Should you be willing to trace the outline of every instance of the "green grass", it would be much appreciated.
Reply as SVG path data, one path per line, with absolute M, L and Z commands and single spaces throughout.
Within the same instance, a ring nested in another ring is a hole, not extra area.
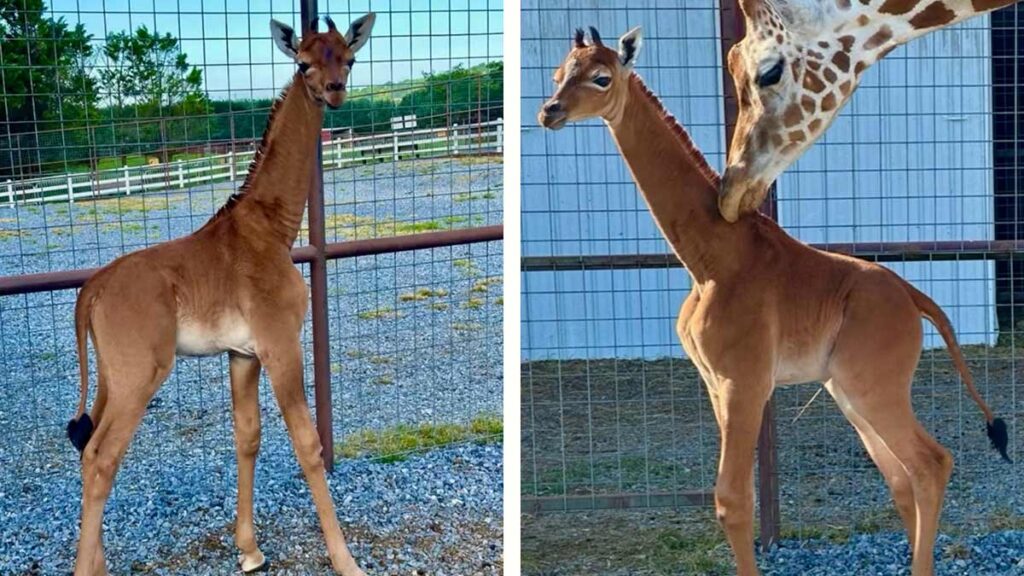
M 480 270 L 476 266 L 474 262 L 470 259 L 456 259 L 452 261 L 452 265 L 468 276 L 477 276 L 480 274 Z
M 491 191 L 480 193 L 460 193 L 453 196 L 453 202 L 459 203 L 482 200 L 488 200 L 495 199 L 498 195 Z
M 401 317 L 400 313 L 392 308 L 388 307 L 383 307 L 373 310 L 365 311 L 358 313 L 358 318 L 365 320 L 378 319 L 393 319 Z
M 180 198 L 173 199 L 163 196 L 147 196 L 136 195 L 97 200 L 93 202 L 94 213 L 125 216 L 129 215 L 136 216 L 154 211 L 165 211 L 184 200 Z
M 449 304 L 442 302 L 434 302 L 430 304 L 430 308 L 436 311 L 444 311 L 449 309 Z
M 470 292 L 480 293 L 487 292 L 492 285 L 500 284 L 502 282 L 502 278 L 498 276 L 490 277 L 479 280 L 471 287 Z
M 466 309 L 479 309 L 483 307 L 484 303 L 483 299 L 477 298 L 470 298 L 462 304 L 462 307 Z
M 420 301 L 431 298 L 448 296 L 448 291 L 444 289 L 439 289 L 421 288 L 412 292 L 399 295 L 399 301 Z
M 473 440 L 484 442 L 499 441 L 503 429 L 501 418 L 490 414 L 481 414 L 467 424 L 424 424 L 414 425 L 402 424 L 381 431 L 367 430 L 350 435 L 335 445 L 335 453 L 337 457 L 348 458 L 372 458 L 387 462 L 397 462 L 405 459 L 410 453 Z
M 480 215 L 466 216 L 449 216 L 438 219 L 415 221 L 398 221 L 387 219 L 379 219 L 369 216 L 360 216 L 352 214 L 335 214 L 326 216 L 325 229 L 334 232 L 338 237 L 346 239 L 367 239 L 398 236 L 436 231 L 442 231 L 465 227 L 469 225 L 478 225 L 484 221 Z

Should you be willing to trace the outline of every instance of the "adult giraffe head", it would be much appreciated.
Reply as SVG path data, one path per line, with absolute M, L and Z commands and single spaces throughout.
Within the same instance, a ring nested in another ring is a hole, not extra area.
M 368 40 L 375 21 L 375 13 L 372 12 L 352 22 L 344 37 L 339 33 L 333 20 L 329 17 L 324 17 L 328 29 L 324 32 L 318 32 L 318 21 L 313 21 L 310 26 L 310 32 L 299 41 L 293 28 L 276 20 L 271 19 L 271 32 L 277 47 L 296 62 L 310 96 L 317 102 L 333 109 L 341 106 L 345 99 L 347 79 L 355 62 L 355 54 Z
M 826 130 L 857 87 L 864 71 L 899 45 L 928 32 L 1015 2 L 1017 0 L 738 0 L 745 16 L 746 36 L 729 51 L 727 65 L 736 87 L 739 111 L 718 203 L 723 217 L 732 222 L 761 205 L 772 182 L 810 147 Z
M 555 92 L 542 107 L 538 115 L 538 122 L 544 127 L 557 130 L 569 122 L 598 117 L 612 123 L 621 115 L 627 98 L 630 76 L 642 43 L 642 31 L 640 27 L 634 28 L 620 38 L 617 50 L 604 45 L 597 30 L 591 26 L 589 39 L 580 28 L 576 30 L 571 50 L 554 74 Z

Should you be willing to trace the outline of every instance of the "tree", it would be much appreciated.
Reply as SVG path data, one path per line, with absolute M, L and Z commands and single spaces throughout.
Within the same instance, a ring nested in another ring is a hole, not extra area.
M 38 169 L 38 164 L 45 161 L 44 155 L 53 152 L 49 145 L 41 145 L 38 134 L 80 124 L 84 119 L 95 116 L 98 97 L 96 82 L 86 69 L 94 55 L 90 42 L 92 38 L 81 24 L 71 27 L 61 18 L 55 19 L 46 16 L 47 6 L 40 0 L 0 0 L 0 41 L 3 45 L 3 57 L 0 63 L 0 78 L 3 104 L 0 108 L 0 122 L 5 128 L 0 137 L 10 136 L 18 140 L 5 147 L 13 151 L 0 157 L 0 172 L 9 172 L 15 169 Z M 14 157 L 14 149 L 29 150 L 27 157 Z
M 189 65 L 186 54 L 178 50 L 178 40 L 168 33 L 161 35 L 150 32 L 144 24 L 133 33 L 123 31 L 108 36 L 103 51 L 109 66 L 99 72 L 107 97 L 121 105 L 128 103 L 139 105 L 151 112 L 168 109 L 185 104 L 202 102 L 204 98 L 202 90 L 202 74 L 199 68 Z
M 146 129 L 140 124 L 130 127 L 123 141 L 128 142 L 144 132 L 145 142 L 135 142 L 136 147 L 143 145 L 160 148 L 163 161 L 168 159 L 168 131 L 184 131 L 185 120 L 174 120 L 168 127 L 168 118 L 204 114 L 208 104 L 202 89 L 202 73 L 200 69 L 189 64 L 185 53 L 180 51 L 178 40 L 168 33 L 161 35 L 150 31 L 144 24 L 131 33 L 123 31 L 108 36 L 103 50 L 108 66 L 99 72 L 102 85 L 112 107 L 120 111 L 120 116 L 156 118 L 157 133 Z M 133 110 L 127 111 L 125 106 L 131 106 Z

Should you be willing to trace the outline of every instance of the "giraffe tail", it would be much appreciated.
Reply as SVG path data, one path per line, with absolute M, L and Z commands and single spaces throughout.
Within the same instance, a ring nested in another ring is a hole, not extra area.
M 969 394 L 982 411 L 986 421 L 987 434 L 990 440 L 992 447 L 998 451 L 1004 460 L 1012 462 L 1007 453 L 1008 443 L 1008 430 L 1005 420 L 996 417 L 977 391 L 971 374 L 966 363 L 949 319 L 940 307 L 929 297 L 904 280 L 905 287 L 921 314 L 935 326 L 945 342 L 954 363 Z
M 91 315 L 94 298 L 88 283 L 82 290 L 76 302 L 75 315 L 77 349 L 80 371 L 80 401 L 75 417 L 67 423 L 67 434 L 70 441 L 80 454 L 84 452 L 86 446 L 93 433 L 94 425 L 90 416 L 86 412 L 89 379 L 88 368 L 88 340 L 91 323 Z

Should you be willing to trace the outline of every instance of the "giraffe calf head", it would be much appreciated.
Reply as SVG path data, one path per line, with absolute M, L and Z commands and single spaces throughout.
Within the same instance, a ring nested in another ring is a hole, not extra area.
M 639 27 L 632 29 L 620 38 L 618 50 L 604 45 L 597 30 L 591 26 L 589 39 L 580 28 L 576 31 L 570 51 L 554 74 L 555 92 L 543 105 L 538 114 L 538 122 L 546 128 L 556 130 L 562 128 L 566 123 L 596 117 L 610 121 L 620 116 L 627 97 L 630 76 L 642 43 L 642 33 Z
M 299 41 L 293 28 L 276 20 L 271 20 L 271 33 L 279 49 L 296 62 L 310 96 L 319 104 L 325 104 L 331 108 L 338 108 L 344 102 L 348 77 L 355 62 L 355 54 L 368 40 L 375 21 L 375 13 L 372 12 L 352 22 L 348 31 L 344 36 L 339 33 L 333 21 L 328 17 L 324 18 L 328 28 L 325 32 L 317 31 L 318 21 L 311 22 L 309 33 Z

